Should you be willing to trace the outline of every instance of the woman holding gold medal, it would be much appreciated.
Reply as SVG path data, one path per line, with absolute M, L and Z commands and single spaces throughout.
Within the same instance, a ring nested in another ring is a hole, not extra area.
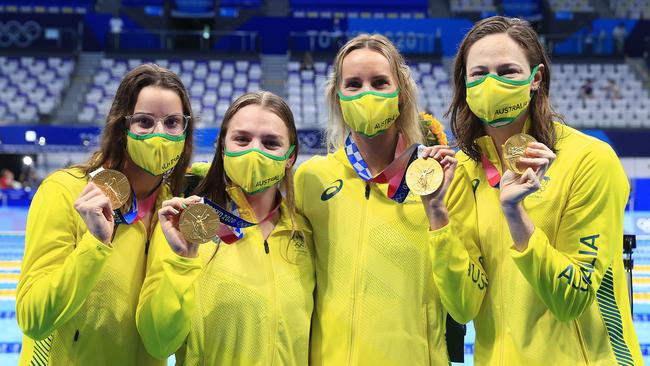
M 475 361 L 476 365 L 614 365 L 641 365 L 642 358 L 632 322 L 622 258 L 623 214 L 629 191 L 628 181 L 616 155 L 608 145 L 559 122 L 550 105 L 550 62 L 533 29 L 523 20 L 494 16 L 479 22 L 468 32 L 459 48 L 454 67 L 455 91 L 450 111 L 453 131 L 462 152 L 457 153 L 458 164 L 450 187 L 423 198 L 429 220 L 431 253 L 435 279 L 444 305 L 456 320 L 466 322 L 473 319 L 476 328 Z M 436 156 L 436 148 L 423 155 Z
M 445 341 L 445 312 L 434 284 L 427 239 L 427 218 L 419 198 L 410 193 L 404 182 L 405 169 L 421 150 L 419 144 L 424 142 L 416 102 L 416 87 L 405 61 L 392 43 L 382 35 L 358 35 L 342 47 L 334 60 L 334 70 L 327 87 L 331 121 L 328 130 L 329 149 L 335 151 L 324 157 L 314 157 L 301 165 L 296 172 L 296 200 L 298 209 L 309 219 L 314 232 L 317 290 L 311 342 L 311 365 L 440 365 L 449 363 Z M 439 158 L 446 172 L 453 161 L 453 151 L 442 146 Z M 427 189 L 429 167 L 422 167 L 414 176 L 424 175 L 420 189 Z M 445 174 L 439 165 L 435 175 Z
M 153 262 L 143 286 L 137 315 L 138 327 L 148 350 L 161 360 L 176 352 L 177 364 L 192 365 L 307 365 L 308 361 L 310 326 L 313 304 L 314 276 L 310 227 L 295 210 L 291 169 L 298 152 L 298 138 L 292 114 L 287 104 L 279 97 L 269 92 L 257 92 L 242 95 L 226 111 L 218 139 L 214 159 L 205 177 L 196 189 L 197 196 L 174 198 L 165 202 L 159 212 L 160 222 L 152 240 Z
M 54 172 L 45 180 L 36 193 L 28 214 L 25 253 L 17 293 L 16 308 L 17 322 L 25 334 L 19 365 L 162 365 L 166 364 L 147 354 L 136 328 L 135 315 L 138 297 L 144 278 L 150 232 L 157 220 L 155 211 L 162 201 L 180 192 L 183 177 L 192 152 L 192 114 L 188 95 L 179 78 L 170 71 L 151 64 L 136 67 L 124 77 L 118 88 L 104 128 L 100 148 L 85 164 Z

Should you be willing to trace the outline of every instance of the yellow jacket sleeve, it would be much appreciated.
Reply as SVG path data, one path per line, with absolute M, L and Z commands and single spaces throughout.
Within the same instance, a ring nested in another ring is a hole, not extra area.
M 511 253 L 515 264 L 540 298 L 555 316 L 562 321 L 572 320 L 580 316 L 590 305 L 594 299 L 603 277 L 610 267 L 616 252 L 622 252 L 623 224 L 623 215 L 629 192 L 629 185 L 624 171 L 617 157 L 610 147 L 597 141 L 588 153 L 576 162 L 573 181 L 567 184 L 568 194 L 556 238 L 552 240 L 538 227 L 535 228 L 525 251 L 519 252 L 512 248 Z
M 476 207 L 471 183 L 464 168 L 460 166 L 447 193 L 446 198 L 450 221 L 445 227 L 429 232 L 430 255 L 432 262 L 434 281 L 439 290 L 443 306 L 457 322 L 466 323 L 473 319 L 480 309 L 488 284 L 487 275 L 483 268 L 476 227 Z
M 170 248 L 162 232 L 160 224 L 157 224 L 150 242 L 150 250 L 149 254 L 152 258 L 141 291 L 136 316 L 136 324 L 146 349 L 153 356 L 159 359 L 164 360 L 180 348 L 190 331 L 192 313 L 196 307 L 194 283 L 201 272 L 202 265 L 200 258 L 187 258 L 179 256 Z
M 30 208 L 27 221 L 25 251 L 20 278 L 17 289 L 16 310 L 18 324 L 25 335 L 35 340 L 41 340 L 47 337 L 62 324 L 70 319 L 77 313 L 96 284 L 112 249 L 97 239 L 83 227 L 80 231 L 77 225 L 84 225 L 73 207 L 74 198 L 64 184 L 50 178 L 43 183 L 35 195 Z

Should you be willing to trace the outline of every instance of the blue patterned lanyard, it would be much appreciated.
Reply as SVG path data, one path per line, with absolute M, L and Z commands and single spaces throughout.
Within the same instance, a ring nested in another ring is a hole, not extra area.
M 356 144 L 353 140 L 351 134 L 347 137 L 345 144 L 345 151 L 351 165 L 359 177 L 367 182 L 382 183 L 388 183 L 387 197 L 399 203 L 403 203 L 410 190 L 407 185 L 405 175 L 407 167 L 416 159 L 420 156 L 424 147 L 423 145 L 414 144 L 403 151 L 380 173 L 377 176 L 373 177 Z

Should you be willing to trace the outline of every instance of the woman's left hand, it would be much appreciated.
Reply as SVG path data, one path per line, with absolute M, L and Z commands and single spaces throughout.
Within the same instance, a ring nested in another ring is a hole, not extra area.
M 502 177 L 500 183 L 500 199 L 502 207 L 508 207 L 515 206 L 527 196 L 537 191 L 540 187 L 540 182 L 534 171 L 529 167 L 521 176 L 508 169 Z
M 500 197 L 501 205 L 505 207 L 510 206 L 514 206 L 520 202 L 527 196 L 537 191 L 541 186 L 540 182 L 551 165 L 556 158 L 556 155 L 548 147 L 538 142 L 534 142 L 529 144 L 526 150 L 525 157 L 521 157 L 518 162 L 518 166 L 526 169 L 522 175 L 518 175 L 510 170 L 508 170 L 503 174 L 500 184 Z
M 528 146 L 525 151 L 525 156 L 520 158 L 517 165 L 524 168 L 531 168 L 535 173 L 538 179 L 541 180 L 556 158 L 555 153 L 544 144 L 537 142 L 528 143 Z

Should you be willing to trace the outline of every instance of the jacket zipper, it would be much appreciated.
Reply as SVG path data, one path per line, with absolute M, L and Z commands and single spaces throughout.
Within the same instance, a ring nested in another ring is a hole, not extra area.
M 363 204 L 359 234 L 359 238 L 358 242 L 359 244 L 356 257 L 354 261 L 354 287 L 352 307 L 352 312 L 350 334 L 348 360 L 348 365 L 354 364 L 355 348 L 355 331 L 358 321 L 358 316 L 357 305 L 360 300 L 359 287 L 361 281 L 360 276 L 360 270 L 362 258 L 362 255 L 365 243 L 365 231 L 367 216 L 367 210 L 370 194 L 370 184 L 366 182 L 364 197 L 366 198 L 366 203 Z
M 499 316 L 501 325 L 500 327 L 502 336 L 499 336 L 500 342 L 499 346 L 501 350 L 499 358 L 500 358 L 499 364 L 504 366 L 504 353 L 506 352 L 504 338 L 503 334 L 506 332 L 506 328 L 508 325 L 505 319 L 504 310 L 504 305 L 502 304 L 499 308 Z M 498 287 L 499 298 L 504 298 L 504 286 L 502 282 Z M 506 266 L 502 264 L 499 270 L 500 274 L 500 278 L 505 278 L 505 272 Z M 499 214 L 499 223 L 500 227 L 504 227 L 504 216 Z M 504 243 L 503 232 L 504 231 L 500 231 L 499 243 Z M 504 253 L 500 253 L 501 257 L 505 257 Z M 502 247 L 500 251 L 503 251 Z
M 579 324 L 577 320 L 574 320 L 573 322 L 576 328 L 577 335 L 582 355 L 586 365 L 590 364 L 589 363 L 589 362 L 585 345 L 583 339 Z
M 276 282 L 272 263 L 272 259 L 269 255 L 269 246 L 267 240 L 264 240 L 264 246 L 266 255 L 265 260 L 267 272 L 267 276 L 269 281 L 270 299 L 272 316 L 271 327 L 269 337 L 269 353 L 270 361 L 269 365 L 274 365 L 275 351 L 274 353 L 275 346 L 276 336 L 278 329 L 278 320 L 276 300 L 276 290 L 275 286 Z

